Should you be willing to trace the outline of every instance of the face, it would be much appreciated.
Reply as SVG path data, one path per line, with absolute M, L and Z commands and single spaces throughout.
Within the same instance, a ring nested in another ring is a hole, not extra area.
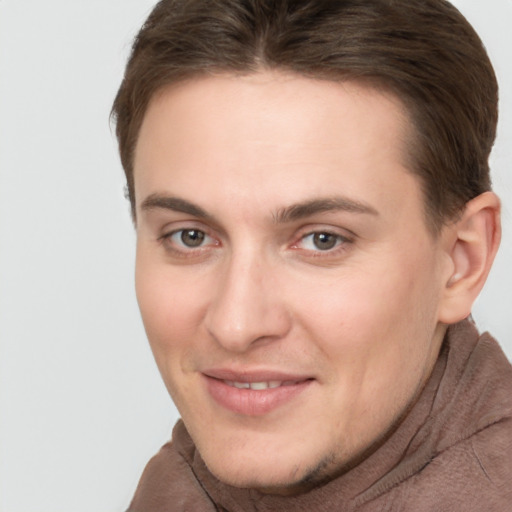
M 433 236 L 426 226 L 423 199 L 417 178 L 407 171 L 405 141 L 411 127 L 397 99 L 357 84 L 320 81 L 285 74 L 264 72 L 244 77 L 224 75 L 200 78 L 173 86 L 153 98 L 142 125 L 135 156 L 137 235 L 136 289 L 145 328 L 162 377 L 206 465 L 222 482 L 281 494 L 298 492 L 322 479 L 333 477 L 384 438 L 423 387 L 437 356 L 444 329 L 438 320 L 443 286 L 447 279 L 446 255 L 440 239 Z

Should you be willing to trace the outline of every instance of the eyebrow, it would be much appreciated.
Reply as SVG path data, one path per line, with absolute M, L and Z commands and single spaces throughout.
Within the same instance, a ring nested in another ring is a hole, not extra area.
M 148 211 L 156 209 L 163 209 L 170 210 L 191 215 L 198 218 L 205 219 L 212 219 L 212 216 L 200 207 L 184 199 L 170 196 L 166 196 L 158 194 L 151 194 L 142 202 L 141 209 L 143 211 Z
M 326 212 L 344 211 L 347 212 L 361 214 L 379 215 L 378 211 L 370 205 L 343 197 L 331 197 L 329 198 L 322 198 L 305 201 L 279 210 L 274 217 L 275 223 L 285 223 L 300 220 L 315 214 Z
M 367 204 L 344 197 L 330 197 L 328 198 L 318 198 L 294 204 L 279 210 L 273 215 L 274 222 L 280 224 L 300 220 L 315 214 L 326 212 L 344 211 L 349 213 L 366 214 L 377 216 L 379 215 L 378 211 L 371 206 Z M 156 209 L 162 209 L 174 211 L 187 214 L 201 219 L 210 220 L 214 220 L 213 216 L 197 205 L 184 199 L 176 197 L 163 195 L 155 193 L 150 195 L 142 202 L 141 211 L 148 211 Z

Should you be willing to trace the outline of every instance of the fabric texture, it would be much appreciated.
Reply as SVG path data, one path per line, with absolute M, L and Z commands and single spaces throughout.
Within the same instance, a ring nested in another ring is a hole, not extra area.
M 181 420 L 174 428 L 173 437 L 148 464 L 143 474 L 128 512 L 208 512 L 212 511 L 243 512 L 321 512 L 334 511 L 353 512 L 512 512 L 512 367 L 494 339 L 487 333 L 480 336 L 472 323 L 466 320 L 449 328 L 432 374 L 418 400 L 391 436 L 375 451 L 355 468 L 322 486 L 303 494 L 287 497 L 263 494 L 255 490 L 235 488 L 222 483 L 209 472 Z

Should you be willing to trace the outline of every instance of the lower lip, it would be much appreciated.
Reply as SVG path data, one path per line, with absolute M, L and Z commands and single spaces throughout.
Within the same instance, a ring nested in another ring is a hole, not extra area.
M 205 376 L 208 391 L 212 397 L 218 404 L 232 412 L 248 416 L 258 416 L 266 414 L 289 402 L 307 389 L 313 380 L 307 380 L 299 382 L 295 384 L 261 390 L 243 389 L 239 389 L 229 385 L 223 381 L 212 377 Z

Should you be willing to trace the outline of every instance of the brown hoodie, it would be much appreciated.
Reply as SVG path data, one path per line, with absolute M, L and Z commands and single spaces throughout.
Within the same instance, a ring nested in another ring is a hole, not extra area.
M 204 512 L 217 511 L 240 512 L 325 512 L 330 511 L 393 512 L 512 512 L 512 367 L 496 342 L 487 333 L 480 336 L 473 325 L 467 320 L 450 327 L 434 370 L 419 399 L 399 426 L 386 442 L 355 468 L 324 485 L 306 493 L 294 496 L 266 495 L 254 490 L 235 488 L 222 483 L 209 472 L 181 421 L 174 428 L 172 442 L 165 445 L 146 467 L 128 512 Z

